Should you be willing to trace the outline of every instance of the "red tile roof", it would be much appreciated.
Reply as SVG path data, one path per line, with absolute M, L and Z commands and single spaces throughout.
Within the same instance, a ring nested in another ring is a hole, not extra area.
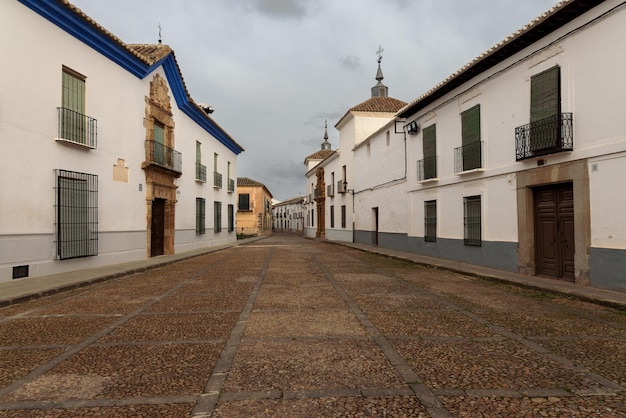
M 395 113 L 402 108 L 407 105 L 407 103 L 397 99 L 390 97 L 373 97 L 349 109 L 351 111 L 374 112 L 391 113 Z

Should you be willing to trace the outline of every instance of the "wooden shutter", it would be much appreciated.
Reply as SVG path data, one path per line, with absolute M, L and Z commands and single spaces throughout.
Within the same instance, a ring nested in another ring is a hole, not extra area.
M 249 203 L 249 194 L 239 194 L 239 202 L 238 209 L 242 211 L 246 211 L 250 210 Z
M 560 114 L 560 67 L 556 66 L 550 69 L 531 77 L 531 100 L 530 119 L 531 123 L 540 120 L 555 116 Z
M 431 179 L 437 177 L 436 170 L 436 125 L 431 125 L 423 130 L 423 146 L 424 168 L 424 179 Z
M 476 105 L 461 114 L 462 128 L 462 147 L 463 171 L 479 168 L 482 166 L 481 146 L 480 142 L 481 138 L 480 123 L 480 105 Z

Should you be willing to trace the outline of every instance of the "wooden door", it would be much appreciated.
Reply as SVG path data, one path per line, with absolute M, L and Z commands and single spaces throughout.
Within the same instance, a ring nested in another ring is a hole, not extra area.
M 151 256 L 158 256 L 164 254 L 165 219 L 165 199 L 155 199 L 152 203 L 151 232 Z
M 571 183 L 556 185 L 542 187 L 535 189 L 535 241 L 537 274 L 550 276 L 574 281 L 574 212 L 573 187 Z

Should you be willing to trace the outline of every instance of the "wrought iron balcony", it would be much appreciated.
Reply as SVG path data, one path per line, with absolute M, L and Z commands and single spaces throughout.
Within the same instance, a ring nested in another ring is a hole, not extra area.
M 182 174 L 182 155 L 181 153 L 158 142 L 151 140 L 145 141 L 146 157 L 146 162 L 149 164 L 154 164 L 163 167 L 179 174 Z
M 573 117 L 572 113 L 563 113 L 551 117 L 526 124 L 515 129 L 516 147 L 516 161 L 549 154 L 573 150 Z
M 221 189 L 222 187 L 222 174 L 218 172 L 214 172 L 214 187 L 217 188 Z
M 471 170 L 482 168 L 482 155 L 483 141 L 478 141 L 459 147 L 455 148 L 455 174 Z
M 228 179 L 228 192 L 234 192 L 235 188 L 235 183 L 234 179 Z
M 417 171 L 418 181 L 422 181 L 430 179 L 434 179 L 437 178 L 437 158 L 436 156 L 430 157 L 417 161 Z
M 58 107 L 58 139 L 94 149 L 97 147 L 97 120 L 95 119 L 64 107 Z
M 207 173 L 206 166 L 201 164 L 197 162 L 196 165 L 196 179 L 197 181 L 206 182 L 207 177 Z

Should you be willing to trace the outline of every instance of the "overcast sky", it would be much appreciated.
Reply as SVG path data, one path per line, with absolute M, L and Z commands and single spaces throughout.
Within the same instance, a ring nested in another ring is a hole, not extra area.
M 338 146 L 338 134 L 334 126 L 347 110 L 370 98 L 370 88 L 376 84 L 377 49 L 383 47 L 382 71 L 391 97 L 410 102 L 489 48 L 556 4 L 554 0 L 108 0 L 69 0 L 92 18 L 126 43 L 158 43 L 160 23 L 162 40 L 174 50 L 190 95 L 196 102 L 209 104 L 215 108 L 213 118 L 246 150 L 238 156 L 238 174 L 264 183 L 276 199 L 284 200 L 306 194 L 304 158 L 319 149 L 323 139 L 325 118 L 333 150 Z

